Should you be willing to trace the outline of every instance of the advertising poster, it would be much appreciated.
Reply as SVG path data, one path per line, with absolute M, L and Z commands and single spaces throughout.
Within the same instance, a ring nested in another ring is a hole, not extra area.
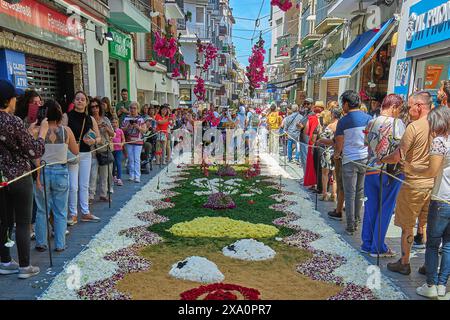
M 403 99 L 406 99 L 408 95 L 409 91 L 409 86 L 412 64 L 412 60 L 411 58 L 407 58 L 405 59 L 398 60 L 398 61 L 396 69 L 396 75 L 395 80 L 394 93 L 395 93 L 403 97 Z

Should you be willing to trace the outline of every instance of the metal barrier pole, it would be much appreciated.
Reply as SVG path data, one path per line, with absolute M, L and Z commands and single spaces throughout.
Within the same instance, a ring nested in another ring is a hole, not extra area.
M 43 160 L 41 160 L 40 164 L 43 165 L 42 171 L 44 195 L 45 207 L 46 222 L 47 232 L 47 239 L 48 249 L 49 253 L 50 267 L 53 267 L 52 256 L 51 244 L 50 227 L 49 217 L 48 206 L 48 201 L 46 183 L 46 174 L 45 174 L 47 163 Z
M 378 236 L 377 255 L 377 265 L 379 268 L 380 264 L 380 257 L 381 237 L 381 231 L 382 213 L 382 209 L 383 201 L 382 197 L 383 191 L 383 172 L 384 171 L 380 170 L 380 178 L 379 183 L 380 181 L 379 192 L 379 199 L 378 222 Z

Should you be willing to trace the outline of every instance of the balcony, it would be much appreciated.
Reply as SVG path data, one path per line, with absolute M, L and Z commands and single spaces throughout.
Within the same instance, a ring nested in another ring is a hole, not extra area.
M 110 12 L 110 22 L 118 27 L 124 31 L 129 32 L 138 32 L 146 33 L 151 32 L 151 25 L 150 14 L 151 10 L 148 4 L 143 1 L 139 0 L 109 0 Z
M 165 3 L 165 17 L 168 19 L 184 19 L 185 15 L 184 14 L 184 0 L 166 0 Z
M 316 25 L 315 30 L 316 34 L 325 34 L 329 32 L 336 27 L 344 23 L 345 19 L 328 15 L 328 9 L 330 6 L 330 0 L 317 0 L 316 21 Z
M 291 55 L 290 66 L 289 66 L 291 71 L 298 75 L 302 75 L 306 73 L 307 69 L 307 66 L 303 59 L 303 55 L 305 52 L 307 48 L 302 48 L 298 45 L 295 45 L 291 50 Z
M 345 19 L 350 19 L 356 15 L 351 13 L 359 9 L 359 4 L 361 2 L 363 10 L 364 9 L 371 5 L 376 1 L 372 0 L 362 0 L 358 1 L 350 0 L 335 0 L 333 1 L 327 1 L 329 2 L 328 6 L 328 10 L 325 10 L 328 16 L 338 17 Z
M 189 23 L 187 23 L 184 30 L 179 30 L 181 34 L 180 42 L 183 43 L 196 43 L 197 41 L 197 37 L 201 39 L 204 42 L 210 42 L 210 39 L 209 39 L 204 25 L 200 25 Z

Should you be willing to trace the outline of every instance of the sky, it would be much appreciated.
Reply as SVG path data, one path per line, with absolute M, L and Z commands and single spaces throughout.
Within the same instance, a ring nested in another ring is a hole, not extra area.
M 260 16 L 260 23 L 255 32 L 253 44 L 257 42 L 259 38 L 259 31 L 263 31 L 263 38 L 265 42 L 266 56 L 266 61 L 268 61 L 268 55 L 271 42 L 271 34 L 269 22 L 270 14 L 270 0 L 230 0 L 230 4 L 233 9 L 233 14 L 237 23 L 233 25 L 233 42 L 236 47 L 236 55 L 239 62 L 244 66 L 248 66 L 248 59 L 251 53 L 252 48 L 252 44 L 250 40 L 245 40 L 252 38 L 253 32 L 255 28 L 255 19 L 257 19 L 259 11 L 263 2 L 264 2 Z M 253 20 L 245 20 L 240 18 L 251 19 Z

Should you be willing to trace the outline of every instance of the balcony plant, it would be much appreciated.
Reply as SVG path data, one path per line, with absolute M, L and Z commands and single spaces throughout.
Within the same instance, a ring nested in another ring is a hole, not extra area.
M 192 12 L 188 11 L 187 11 L 185 15 L 185 21 L 187 21 L 191 22 L 192 20 Z

